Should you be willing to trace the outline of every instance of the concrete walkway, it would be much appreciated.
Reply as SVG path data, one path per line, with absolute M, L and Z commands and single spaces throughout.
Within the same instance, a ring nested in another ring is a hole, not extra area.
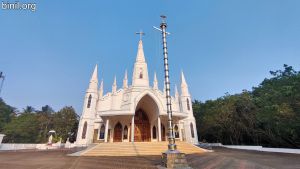
M 160 164 L 160 156 L 151 156 L 129 157 L 86 157 L 66 156 L 72 152 L 68 151 L 55 151 L 51 151 L 29 152 L 0 152 L 0 169 L 14 168 L 15 169 L 63 169 L 92 169 L 96 168 L 105 169 L 133 169 L 137 168 L 141 169 L 146 168 L 156 168 L 156 166 Z M 300 155 L 279 153 L 270 153 L 254 151 L 238 150 L 223 148 L 216 148 L 213 152 L 209 153 L 195 154 L 187 155 L 187 159 L 190 166 L 195 169 L 199 168 L 204 169 L 274 169 L 300 169 Z

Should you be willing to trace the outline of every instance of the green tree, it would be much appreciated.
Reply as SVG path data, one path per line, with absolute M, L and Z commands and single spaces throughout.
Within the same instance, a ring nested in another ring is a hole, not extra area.
M 11 121 L 11 120 L 15 115 L 15 113 L 13 113 L 17 110 L 16 109 L 6 104 L 2 99 L 1 97 L 0 100 L 0 133 L 4 132 L 3 131 L 4 126 Z
M 295 71 L 291 66 L 284 65 L 284 70 L 270 71 L 270 72 L 273 77 L 269 79 L 265 79 L 258 87 L 253 88 L 253 94 L 255 99 L 255 103 L 258 108 L 257 116 L 257 120 L 260 126 L 260 136 L 262 140 L 263 144 L 267 144 L 271 146 L 282 147 L 300 147 L 300 135 L 299 131 L 300 119 L 300 73 Z
M 35 113 L 36 112 L 35 108 L 34 108 L 31 106 L 25 106 L 27 107 L 23 109 L 23 113 Z
M 198 134 L 200 140 L 206 140 L 210 142 L 221 142 L 224 144 L 254 144 L 275 147 L 287 147 L 300 148 L 300 72 L 295 71 L 291 66 L 284 65 L 284 70 L 270 71 L 272 77 L 268 79 L 266 78 L 258 87 L 254 87 L 252 91 L 244 91 L 240 94 L 230 95 L 228 94 L 215 100 L 209 100 L 204 103 L 198 101 L 194 101 L 193 108 L 197 122 Z
M 6 135 L 5 140 L 5 142 L 16 143 L 37 143 L 37 139 L 39 131 L 39 124 L 37 118 L 37 116 L 33 113 L 23 113 L 18 116 L 13 118 L 11 122 L 5 125 L 4 130 Z
M 42 107 L 41 111 L 37 111 L 37 118 L 39 122 L 39 132 L 38 141 L 41 142 L 47 142 L 48 138 L 48 133 L 51 128 L 53 128 L 53 116 L 55 112 L 54 111 L 49 105 L 46 105 Z
M 78 116 L 75 111 L 73 107 L 68 107 L 68 106 L 61 109 L 61 110 L 54 114 L 53 119 L 53 126 L 57 136 L 63 138 L 61 139 L 65 141 L 69 136 L 71 136 L 73 137 L 69 139 L 73 142 L 76 137 L 77 130 L 78 124 Z

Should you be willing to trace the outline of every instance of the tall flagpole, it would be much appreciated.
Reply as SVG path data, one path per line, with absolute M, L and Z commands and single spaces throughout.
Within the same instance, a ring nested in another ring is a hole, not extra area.
M 166 18 L 166 16 L 161 16 L 162 20 L 162 22 L 160 25 L 161 30 L 162 34 L 163 49 L 164 61 L 165 82 L 166 90 L 167 111 L 168 117 L 168 142 L 169 140 L 168 149 L 170 151 L 175 151 L 177 148 L 174 137 L 173 132 L 172 110 L 171 98 L 170 93 L 170 88 L 169 71 L 168 58 L 167 45 L 167 41 L 166 36 L 167 32 L 166 31 L 167 25 L 165 20 Z
M 162 153 L 162 166 L 168 168 L 184 168 L 189 169 L 187 161 L 184 153 L 179 152 L 175 143 L 175 140 L 173 130 L 172 112 L 172 108 L 170 92 L 170 87 L 169 70 L 168 59 L 167 44 L 167 40 L 166 38 L 167 34 L 171 34 L 166 31 L 167 26 L 166 21 L 166 16 L 161 16 L 162 20 L 160 27 L 161 29 L 154 27 L 156 29 L 162 32 L 163 50 L 164 62 L 164 66 L 166 93 L 166 98 L 167 104 L 166 102 L 167 107 L 168 121 L 168 149 L 166 152 Z

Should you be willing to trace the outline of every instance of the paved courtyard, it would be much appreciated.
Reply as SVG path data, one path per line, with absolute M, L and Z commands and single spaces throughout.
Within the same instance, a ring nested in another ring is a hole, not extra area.
M 65 156 L 71 151 L 48 151 L 38 152 L 29 151 L 25 152 L 0 152 L 0 168 L 3 169 L 73 169 L 92 169 L 96 168 L 105 169 L 111 169 L 115 168 L 120 169 L 149 168 L 156 168 L 160 161 L 160 156 L 129 157 L 75 157 Z M 274 168 L 279 169 L 300 169 L 300 155 L 290 154 L 273 153 L 239 150 L 235 150 L 223 148 L 218 148 L 211 153 L 198 154 L 188 155 L 187 158 L 190 166 L 194 168 L 213 169 L 270 169 Z

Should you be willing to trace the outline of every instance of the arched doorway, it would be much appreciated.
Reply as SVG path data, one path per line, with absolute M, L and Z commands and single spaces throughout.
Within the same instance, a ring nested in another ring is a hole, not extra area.
M 148 117 L 146 113 L 141 109 L 140 109 L 135 112 L 134 121 L 135 126 L 134 133 L 134 141 L 139 142 L 151 141 L 150 140 L 151 135 L 150 132 L 150 125 Z
M 114 133 L 113 140 L 115 142 L 121 142 L 122 140 L 122 126 L 120 122 L 119 122 L 115 125 L 114 129 Z

